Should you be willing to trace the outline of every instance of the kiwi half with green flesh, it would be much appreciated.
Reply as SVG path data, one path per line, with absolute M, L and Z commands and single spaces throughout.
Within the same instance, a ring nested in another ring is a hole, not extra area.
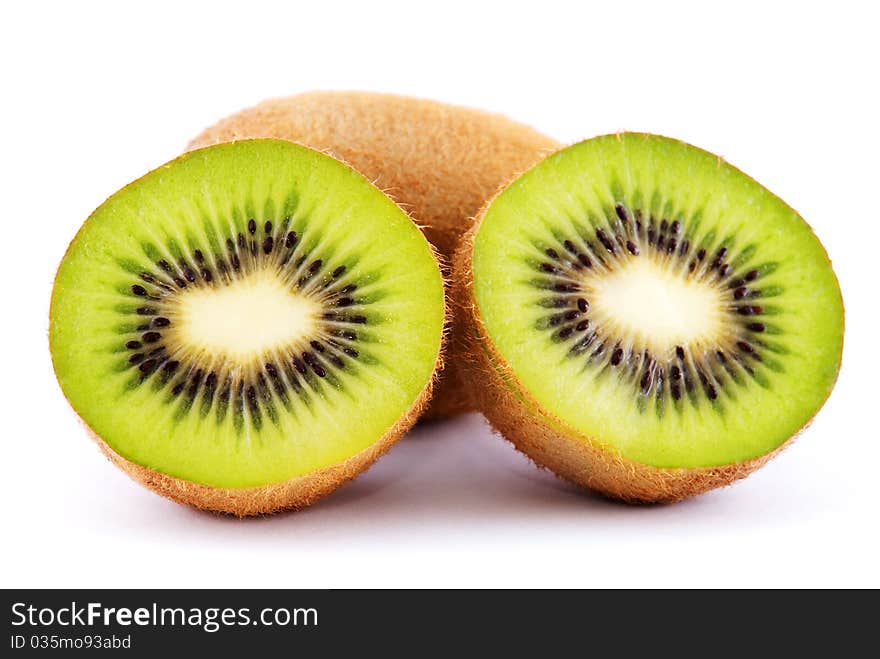
M 313 92 L 265 101 L 231 116 L 206 129 L 191 142 L 190 148 L 246 138 L 263 137 L 288 139 L 325 152 L 352 165 L 404 207 L 443 256 L 449 259 L 459 240 L 488 198 L 502 185 L 560 146 L 558 142 L 504 116 L 427 100 L 385 94 L 354 92 Z M 458 334 L 459 322 L 453 322 L 444 370 L 424 418 L 440 418 L 472 409 L 466 394 L 466 374 L 458 366 L 465 361 Z
M 403 211 L 359 173 L 328 156 L 287 141 L 255 139 L 193 151 L 152 172 L 113 195 L 93 213 L 73 240 L 58 270 L 51 301 L 50 344 L 55 370 L 63 392 L 112 460 L 145 485 L 178 502 L 243 516 L 307 505 L 366 468 L 412 424 L 427 401 L 440 354 L 445 312 L 443 282 L 432 248 Z
M 806 223 L 787 205 L 744 174 L 712 154 L 672 139 L 642 134 L 619 134 L 592 139 L 558 151 L 509 185 L 490 202 L 455 256 L 457 299 L 466 300 L 470 353 L 482 374 L 472 392 L 493 426 L 536 462 L 577 483 L 629 502 L 677 501 L 739 479 L 763 464 L 811 420 L 831 392 L 839 369 L 843 336 L 843 308 L 839 287 L 824 250 Z

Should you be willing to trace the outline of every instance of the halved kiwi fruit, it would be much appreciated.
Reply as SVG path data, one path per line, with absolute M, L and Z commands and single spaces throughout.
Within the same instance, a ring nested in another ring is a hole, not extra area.
M 240 139 L 259 137 L 287 139 L 328 153 L 353 166 L 405 208 L 444 257 L 450 257 L 462 234 L 470 228 L 474 217 L 492 194 L 502 185 L 562 145 L 528 127 L 500 115 L 431 101 L 386 94 L 355 92 L 311 92 L 285 98 L 271 99 L 231 116 L 206 129 L 191 142 L 191 148 Z M 425 417 L 438 418 L 465 411 L 473 407 L 467 397 L 466 374 L 459 369 L 464 360 L 456 321 L 452 325 L 445 368 Z
M 66 396 L 112 460 L 145 485 L 177 501 L 218 511 L 247 515 L 307 505 L 366 468 L 412 424 L 427 401 L 440 352 L 444 318 L 444 283 L 431 247 L 404 212 L 360 174 L 328 156 L 282 140 L 252 140 L 193 151 L 152 172 L 113 195 L 91 215 L 69 247 L 57 274 L 51 303 L 50 344 L 56 374 Z
M 507 186 L 487 207 L 456 255 L 456 287 L 468 310 L 470 353 L 484 374 L 473 389 L 481 409 L 497 429 L 537 462 L 578 483 L 623 500 L 644 502 L 677 500 L 729 483 L 762 465 L 811 420 L 831 392 L 839 369 L 844 327 L 841 293 L 824 249 L 806 223 L 786 204 L 719 157 L 675 140 L 645 134 L 621 134 L 594 138 L 559 151 Z

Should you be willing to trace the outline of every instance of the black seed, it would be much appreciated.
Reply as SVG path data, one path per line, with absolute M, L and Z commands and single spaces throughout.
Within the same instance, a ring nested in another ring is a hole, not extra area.
M 577 256 L 578 260 L 584 267 L 589 268 L 592 266 L 592 262 L 587 255 L 583 253 L 579 253 Z
M 683 256 L 688 252 L 690 245 L 689 241 L 688 240 L 684 240 L 681 245 L 679 252 L 680 255 Z
M 584 298 L 577 298 L 577 305 L 579 310 L 584 313 L 588 311 L 590 305 L 588 301 Z
M 158 355 L 166 350 L 165 346 L 160 345 L 160 346 L 152 350 L 148 353 L 148 356 L 154 356 Z
M 743 298 L 748 295 L 749 291 L 746 287 L 739 287 L 733 291 L 733 295 L 734 299 L 738 300 Z
M 172 394 L 175 396 L 179 395 L 183 390 L 185 385 L 185 381 L 181 381 L 174 385 L 172 389 Z
M 539 267 L 540 270 L 547 273 L 554 274 L 560 272 L 559 268 L 549 263 L 541 263 Z
M 677 401 L 680 400 L 682 393 L 680 384 L 675 380 L 671 385 L 671 392 L 673 399 Z
M 574 244 L 571 240 L 565 240 L 563 244 L 566 250 L 573 254 L 577 254 L 577 250 L 575 245 Z
M 307 352 L 303 352 L 302 357 L 304 360 L 312 369 L 318 377 L 325 377 L 326 371 L 321 365 L 312 353 Z
M 553 286 L 552 289 L 558 292 L 574 292 L 578 290 L 578 285 L 573 283 L 558 283 Z
M 155 343 L 161 338 L 161 334 L 158 332 L 150 331 L 142 335 L 143 341 L 147 343 Z
M 307 369 L 304 363 L 297 357 L 293 357 L 292 363 L 296 369 L 301 375 L 305 375 L 307 373 Z
M 668 254 L 673 254 L 675 251 L 677 244 L 677 243 L 675 238 L 671 238 L 668 242 L 667 246 L 667 250 L 666 250 Z
M 357 288 L 356 284 L 349 284 L 344 287 L 337 292 L 341 295 L 346 295 L 354 292 Z
M 139 315 L 154 315 L 157 313 L 156 309 L 149 307 L 138 307 L 135 312 Z
M 141 343 L 137 341 L 132 340 L 127 342 L 126 341 L 125 347 L 132 350 L 136 350 L 140 349 L 142 344 Z
M 335 305 L 339 307 L 346 307 L 354 304 L 354 300 L 349 297 L 343 297 L 336 300 Z
M 144 281 L 150 283 L 155 283 L 156 281 L 149 273 L 143 272 L 138 276 Z
M 319 341 L 313 340 L 309 342 L 311 346 L 314 349 L 318 352 L 323 353 L 325 350 L 325 348 Z
M 285 247 L 289 249 L 295 245 L 297 241 L 297 235 L 295 231 L 290 231 L 287 235 L 285 239 Z
M 186 282 L 180 277 L 176 276 L 172 279 L 178 287 L 182 288 L 186 288 L 187 286 Z
M 271 363 L 266 363 L 265 368 L 266 372 L 273 378 L 278 378 L 278 373 L 277 368 Z
M 720 267 L 719 271 L 719 275 L 722 277 L 726 277 L 729 273 L 731 268 L 730 265 L 725 263 Z
M 707 395 L 710 400 L 716 400 L 718 396 L 717 391 L 714 385 L 708 382 L 705 387 Z
M 678 220 L 674 221 L 673 221 L 670 227 L 670 231 L 674 234 L 678 234 L 680 230 L 681 226 L 679 221 Z
M 576 330 L 581 332 L 587 330 L 591 322 L 587 319 L 585 319 L 581 321 L 576 325 Z
M 574 332 L 574 328 L 570 325 L 559 330 L 556 335 L 559 339 L 564 339 L 570 336 Z
M 597 229 L 596 234 L 597 238 L 604 247 L 611 253 L 615 253 L 615 246 L 612 240 L 608 236 L 603 229 Z
M 638 247 L 635 243 L 631 241 L 627 241 L 626 246 L 629 252 L 633 255 L 638 255 L 639 251 Z
M 312 274 L 318 271 L 321 267 L 323 263 L 321 259 L 316 259 L 318 260 L 313 261 L 308 268 L 308 272 Z
M 653 245 L 654 244 L 655 236 L 655 231 L 653 227 L 653 225 L 651 225 L 648 229 L 647 234 L 647 238 L 649 245 Z
M 579 310 L 573 310 L 566 312 L 564 315 L 566 320 L 572 320 L 578 317 L 581 313 Z
M 262 247 L 264 254 L 270 254 L 272 250 L 274 245 L 274 241 L 271 235 L 265 238 L 262 244 Z
M 145 375 L 153 372 L 156 368 L 158 364 L 157 360 L 153 359 L 148 359 L 140 364 L 138 368 Z
M 557 260 L 559 259 L 559 254 L 552 248 L 547 248 L 544 253 L 552 259 Z
M 689 265 L 689 271 L 692 272 L 696 269 L 696 261 L 691 261 Z
M 157 265 L 163 270 L 168 273 L 172 272 L 172 268 L 170 264 L 166 260 L 162 259 L 157 262 Z
M 341 265 L 334 270 L 331 275 L 332 279 L 336 279 L 340 277 L 345 271 L 347 266 Z
M 359 355 L 358 351 L 348 346 L 343 346 L 342 351 L 347 355 L 356 359 Z
M 144 355 L 140 353 L 136 353 L 131 355 L 128 359 L 129 363 L 133 364 L 137 364 L 144 360 Z
M 247 402 L 252 411 L 257 410 L 257 402 L 256 391 L 253 385 L 247 388 L 246 394 Z
M 754 332 L 764 332 L 766 328 L 764 324 L 756 322 L 754 323 L 748 323 L 746 326 L 747 329 Z
M 267 235 L 268 234 L 272 233 L 273 226 L 271 221 L 266 221 L 265 225 L 264 226 L 264 231 Z
M 697 254 L 697 258 L 700 262 L 701 261 L 705 258 L 706 254 L 706 249 L 702 248 L 698 250 Z
M 664 246 L 664 239 L 663 234 L 659 235 L 657 241 L 657 245 L 656 245 L 658 250 L 662 251 Z
M 240 268 L 240 260 L 237 254 L 233 254 L 230 259 L 232 266 L 234 270 L 239 270 Z
M 201 264 L 204 263 L 204 256 L 200 249 L 196 249 L 193 254 L 194 259 L 197 263 Z
M 165 363 L 162 369 L 164 373 L 168 374 L 172 373 L 177 369 L 179 365 L 178 361 L 173 360 Z
M 591 356 L 592 357 L 597 357 L 603 353 L 604 352 L 605 344 L 601 343 L 594 351 Z
M 344 368 L 344 364 L 343 360 L 333 353 L 329 353 L 327 356 L 328 361 L 338 368 Z M 343 351 L 348 352 L 347 349 Z
M 623 353 L 622 348 L 615 348 L 612 354 L 610 362 L 613 366 L 619 365 L 622 359 Z
M 212 281 L 213 277 L 210 271 L 206 268 L 202 268 L 200 272 L 201 275 L 203 279 L 207 282 L 208 282 Z
M 354 331 L 348 330 L 340 330 L 336 332 L 337 336 L 353 341 L 357 340 L 357 335 Z
M 670 373 L 673 380 L 677 380 L 681 378 L 681 371 L 678 365 L 673 365 L 670 370 Z
M 651 370 L 649 369 L 644 372 L 640 382 L 640 386 L 643 392 L 647 393 L 650 389 L 653 380 L 653 376 Z
M 758 278 L 760 274 L 758 270 L 752 270 L 747 273 L 744 277 L 746 281 L 752 281 Z
M 684 360 L 685 358 L 685 354 L 684 350 L 682 346 L 676 346 L 675 351 L 677 356 L 680 360 Z
M 237 236 L 237 243 L 239 248 L 243 249 L 245 248 L 247 243 L 246 242 L 245 238 L 242 233 L 238 233 Z
M 626 207 L 621 204 L 616 204 L 615 209 L 617 215 L 620 220 L 625 223 L 629 220 L 629 215 Z
M 731 281 L 728 285 L 728 289 L 734 289 L 743 286 L 746 282 L 744 278 L 736 278 Z
M 662 233 L 666 231 L 668 227 L 668 221 L 667 219 L 663 219 L 660 224 L 660 232 Z
M 235 250 L 235 244 L 231 238 L 227 238 L 226 243 L 227 248 L 230 252 Z
M 345 319 L 349 322 L 359 324 L 367 324 L 367 318 L 362 315 L 354 315 Z
M 215 388 L 217 381 L 217 377 L 216 373 L 212 372 L 205 378 L 205 387 L 210 390 L 212 390 Z
M 170 325 L 170 319 L 163 317 L 155 317 L 151 322 L 152 327 L 159 328 L 166 327 Z
M 192 283 L 196 281 L 196 276 L 193 270 L 187 266 L 185 266 L 183 272 L 185 277 L 188 281 Z
M 726 362 L 726 358 L 723 352 L 719 350 L 717 351 L 716 352 L 716 357 L 719 362 L 724 363 Z
M 741 306 L 737 308 L 737 313 L 741 315 L 747 315 L 745 316 L 754 315 L 758 315 L 763 312 L 763 308 L 759 306 Z
M 254 234 L 256 231 L 256 223 L 254 219 L 250 219 L 248 222 L 247 227 L 249 233 Z
M 147 296 L 147 290 L 141 286 L 136 284 L 131 286 L 131 290 L 135 295 L 140 296 Z
M 738 341 L 736 345 L 742 351 L 749 354 L 754 352 L 754 349 L 752 345 L 744 341 Z

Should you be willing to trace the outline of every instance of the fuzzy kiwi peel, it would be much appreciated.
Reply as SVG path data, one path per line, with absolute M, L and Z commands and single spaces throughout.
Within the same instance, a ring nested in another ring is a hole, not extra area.
M 203 131 L 189 144 L 190 148 L 247 138 L 264 137 L 286 139 L 323 151 L 351 165 L 397 201 L 412 217 L 446 261 L 484 203 L 502 185 L 560 146 L 557 142 L 528 127 L 497 114 L 420 99 L 387 94 L 356 92 L 309 92 L 285 98 L 270 99 L 224 119 Z M 460 366 L 466 362 L 457 319 L 452 320 L 444 369 L 424 418 L 440 418 L 467 411 L 473 407 L 468 397 L 467 374 Z
M 711 154 L 669 138 L 629 133 L 589 139 L 552 155 L 506 187 L 488 203 L 454 255 L 454 298 L 467 325 L 462 332 L 474 372 L 472 396 L 497 431 L 539 464 L 578 484 L 627 502 L 678 501 L 747 476 L 777 454 L 806 426 L 830 394 L 839 370 L 843 336 L 843 309 L 839 287 L 824 250 L 804 221 L 790 207 L 742 173 Z M 679 317 L 670 319 L 669 309 L 656 299 L 668 285 Z
M 136 480 L 170 499 L 205 509 L 245 516 L 307 506 L 367 468 L 415 422 L 430 396 L 440 359 L 445 313 L 443 281 L 433 249 L 401 209 L 359 173 L 328 156 L 287 141 L 262 139 L 220 145 L 187 153 L 118 191 L 92 214 L 69 246 L 56 275 L 50 310 L 50 347 L 56 374 L 64 394 L 109 458 Z

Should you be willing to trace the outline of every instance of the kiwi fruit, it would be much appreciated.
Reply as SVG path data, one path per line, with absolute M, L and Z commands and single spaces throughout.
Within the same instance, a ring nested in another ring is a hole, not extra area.
M 507 186 L 489 203 L 455 254 L 455 299 L 464 302 L 467 350 L 478 372 L 472 392 L 481 410 L 500 433 L 537 463 L 578 484 L 628 502 L 677 501 L 732 482 L 762 466 L 810 421 L 832 391 L 840 365 L 844 325 L 841 292 L 825 251 L 805 221 L 785 203 L 719 157 L 679 141 L 653 135 L 626 133 L 590 139 L 554 153 Z
M 283 140 L 249 140 L 191 151 L 116 192 L 90 216 L 70 245 L 57 272 L 51 302 L 49 339 L 54 368 L 63 392 L 111 460 L 147 487 L 176 501 L 206 509 L 246 516 L 308 505 L 368 467 L 412 425 L 428 399 L 441 352 L 445 311 L 443 279 L 431 245 L 396 204 L 355 170 L 319 152 Z
M 354 92 L 312 92 L 266 101 L 231 116 L 205 130 L 191 142 L 190 149 L 245 138 L 264 137 L 286 139 L 323 151 L 353 166 L 407 210 L 429 240 L 445 258 L 449 259 L 462 234 L 472 225 L 472 219 L 488 199 L 502 185 L 560 146 L 556 141 L 503 116 L 431 101 L 386 94 Z M 471 409 L 465 373 L 459 367 L 465 360 L 458 334 L 459 322 L 453 321 L 445 366 L 425 418 L 441 418 Z

